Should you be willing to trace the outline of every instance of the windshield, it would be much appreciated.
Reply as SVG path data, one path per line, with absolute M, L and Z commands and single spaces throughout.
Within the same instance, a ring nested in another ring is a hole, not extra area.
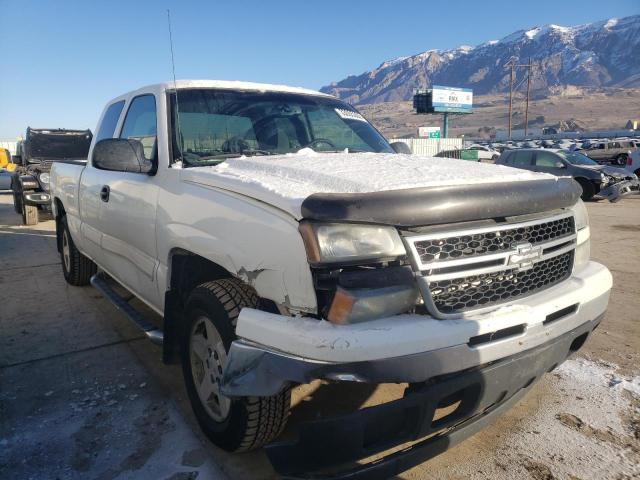
M 182 158 L 184 166 L 194 166 L 219 163 L 231 157 L 295 153 L 306 147 L 318 152 L 333 152 L 346 150 L 350 152 L 376 152 L 395 153 L 386 140 L 351 106 L 335 99 L 290 93 L 238 91 L 207 89 L 180 89 L 178 93 L 178 100 L 176 108 L 175 94 L 171 95 L 174 159 Z
M 599 164 L 585 155 L 577 152 L 566 152 L 560 151 L 562 152 L 557 152 L 559 155 L 570 163 L 574 165 L 584 165 L 588 166 L 599 165 Z

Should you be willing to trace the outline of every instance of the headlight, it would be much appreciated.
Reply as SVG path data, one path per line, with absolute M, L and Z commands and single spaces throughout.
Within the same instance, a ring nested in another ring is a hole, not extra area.
M 588 213 L 586 208 L 582 200 L 579 200 L 572 208 L 574 215 L 577 233 L 576 246 L 574 257 L 574 271 L 582 268 L 589 262 L 590 256 L 590 233 Z
M 571 208 L 574 214 L 575 221 L 576 225 L 576 230 L 580 230 L 584 228 L 589 226 L 589 220 L 587 208 L 582 200 L 578 200 L 578 202 Z
M 49 184 L 50 180 L 50 174 L 45 172 L 40 174 L 39 177 L 40 182 L 45 184 Z
M 603 173 L 601 173 L 601 183 L 604 184 L 608 184 L 610 181 L 611 180 L 609 176 L 608 176 Z
M 304 241 L 308 259 L 311 264 L 331 264 L 343 262 L 349 263 L 366 260 L 378 260 L 393 259 L 406 254 L 404 246 L 395 228 L 391 227 L 372 225 L 338 224 L 325 224 L 306 222 L 301 222 L 299 229 Z

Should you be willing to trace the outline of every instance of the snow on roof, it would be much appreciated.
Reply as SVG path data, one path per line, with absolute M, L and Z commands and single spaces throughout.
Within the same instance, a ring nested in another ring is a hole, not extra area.
M 248 90 L 264 92 L 275 92 L 294 93 L 330 97 L 331 95 L 313 90 L 300 87 L 296 87 L 281 85 L 240 81 L 210 80 L 176 80 L 176 82 L 170 81 L 159 84 L 147 86 L 142 88 L 147 90 L 154 89 L 171 90 L 175 88 L 179 89 L 194 88 L 212 88 L 236 90 Z

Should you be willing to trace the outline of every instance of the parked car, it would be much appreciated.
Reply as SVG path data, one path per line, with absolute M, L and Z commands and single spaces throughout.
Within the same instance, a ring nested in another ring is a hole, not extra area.
M 495 161 L 500 155 L 498 151 L 485 145 L 474 144 L 470 146 L 467 150 L 473 150 L 477 151 L 478 159 L 479 161 L 486 160 L 491 160 Z
M 542 149 L 523 149 L 503 153 L 496 163 L 517 168 L 560 176 L 571 176 L 579 183 L 582 189 L 582 200 L 589 200 L 595 196 L 602 197 L 614 202 L 625 196 L 638 192 L 638 179 L 636 175 L 632 174 L 621 168 L 601 165 L 581 153 L 574 151 Z
M 628 156 L 625 168 L 628 172 L 634 173 L 636 176 L 640 176 L 640 150 L 635 150 Z
M 34 225 L 39 222 L 39 212 L 49 212 L 51 208 L 50 204 L 49 183 L 51 165 L 56 162 L 86 163 L 87 154 L 92 138 L 91 130 L 45 129 L 39 129 L 27 128 L 26 136 L 21 146 L 21 165 L 17 168 L 12 176 L 11 187 L 13 191 L 14 207 L 16 213 L 21 214 L 24 225 Z
M 614 141 L 606 141 L 595 143 L 590 143 L 586 149 L 578 150 L 582 153 L 586 155 L 590 158 L 600 163 L 607 163 L 611 162 L 617 165 L 624 166 L 630 152 L 637 148 L 635 144 L 629 141 L 622 141 L 616 140 Z
M 350 105 L 326 94 L 295 88 L 238 82 L 180 81 L 144 87 L 111 100 L 104 109 L 86 166 L 56 162 L 51 170 L 51 191 L 63 277 L 73 286 L 91 283 L 162 347 L 164 362 L 181 362 L 188 396 L 201 428 L 214 443 L 229 451 L 251 450 L 267 444 L 266 453 L 278 474 L 290 478 L 334 468 L 333 474 L 351 478 L 379 478 L 398 473 L 440 453 L 488 423 L 517 402 L 540 378 L 581 347 L 605 315 L 613 279 L 606 267 L 589 259 L 589 219 L 576 182 L 494 165 L 400 154 Z M 407 383 L 403 397 L 331 418 L 317 418 L 297 425 L 298 436 L 273 444 L 288 419 L 291 387 L 318 379 L 334 382 Z M 118 290 L 121 285 L 163 317 L 161 327 L 141 315 Z M 381 453 L 401 444 L 403 448 L 385 456 Z M 433 416 L 443 408 L 450 408 L 446 416 Z M 374 462 L 355 462 L 376 455 Z

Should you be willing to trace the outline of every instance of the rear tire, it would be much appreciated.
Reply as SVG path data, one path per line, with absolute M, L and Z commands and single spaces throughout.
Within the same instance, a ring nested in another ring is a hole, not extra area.
M 256 449 L 276 438 L 285 427 L 290 407 L 290 388 L 272 397 L 246 397 L 230 398 L 220 394 L 219 387 L 231 342 L 236 339 L 235 327 L 240 310 L 245 307 L 257 308 L 259 301 L 256 291 L 236 279 L 229 278 L 204 283 L 195 288 L 189 296 L 185 310 L 185 329 L 181 339 L 181 359 L 185 383 L 194 413 L 204 433 L 218 446 L 228 451 L 246 451 Z
M 581 200 L 586 201 L 591 200 L 595 194 L 595 188 L 593 184 L 589 181 L 581 178 L 575 180 L 581 185 L 582 189 Z
M 625 166 L 626 164 L 627 158 L 627 154 L 620 154 L 615 157 L 615 163 L 620 166 Z
M 64 277 L 68 284 L 75 286 L 84 286 L 90 284 L 90 278 L 98 271 L 95 263 L 81 253 L 76 247 L 69 231 L 66 216 L 63 216 L 59 222 L 60 228 L 58 235 L 60 235 L 60 252 Z
M 38 224 L 38 210 L 37 206 L 29 205 L 22 203 L 22 216 L 23 224 L 30 226 Z

